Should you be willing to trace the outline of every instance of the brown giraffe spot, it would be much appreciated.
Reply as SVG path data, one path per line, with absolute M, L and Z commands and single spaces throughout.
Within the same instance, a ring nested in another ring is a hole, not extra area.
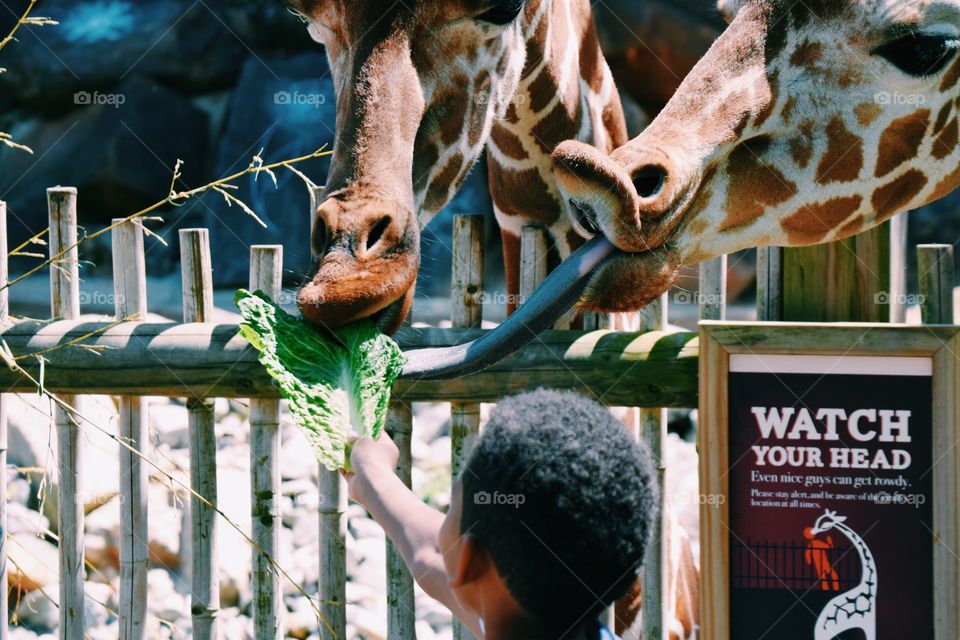
M 768 69 L 775 59 L 779 57 L 786 45 L 788 40 L 788 25 L 786 20 L 782 19 L 772 18 L 767 26 L 765 45 L 765 59 Z
M 532 128 L 531 132 L 540 150 L 546 155 L 550 155 L 560 142 L 576 137 L 581 105 L 577 100 L 576 107 L 577 112 L 573 114 L 568 113 L 563 101 L 559 101 L 551 111 L 546 115 Z
M 765 163 L 761 159 L 769 149 L 770 139 L 764 136 L 755 138 L 742 143 L 735 148 L 729 157 L 727 173 L 730 177 L 724 209 L 726 216 L 719 230 L 724 231 L 746 225 L 763 215 L 766 208 L 780 204 L 797 194 L 797 185 L 787 179 L 777 168 Z
M 828 148 L 817 169 L 816 181 L 820 184 L 827 184 L 833 182 L 849 182 L 857 179 L 863 167 L 864 159 L 862 139 L 848 130 L 842 117 L 838 115 L 833 118 L 827 127 Z
M 435 143 L 430 143 L 421 150 L 418 145 L 415 155 L 414 168 L 414 188 L 419 191 L 429 179 L 432 169 L 439 160 L 440 152 L 439 148 Z
M 533 112 L 539 112 L 545 108 L 551 100 L 555 98 L 557 91 L 555 84 L 555 80 L 551 75 L 549 68 L 545 67 L 533 80 L 529 86 L 529 99 L 530 97 L 529 109 Z
M 528 159 L 529 156 L 525 149 L 521 140 L 512 132 L 504 126 L 494 125 L 491 131 L 491 139 L 498 149 L 506 156 L 512 159 L 520 161 Z
M 954 63 L 945 76 L 941 85 L 940 90 L 943 92 L 947 92 L 954 88 L 960 80 L 960 57 Z
M 450 189 L 454 184 L 463 169 L 464 161 L 463 156 L 457 152 L 448 162 L 444 168 L 430 183 L 427 196 L 424 203 L 424 207 L 427 211 L 434 212 L 439 211 L 447 202 Z
M 516 108 L 517 100 L 521 99 L 527 100 L 528 98 L 526 94 L 520 94 L 519 92 L 515 99 L 508 106 L 505 116 L 505 120 L 509 123 L 515 125 L 519 123 L 520 119 Z
M 926 200 L 926 204 L 942 199 L 954 191 L 960 184 L 960 165 L 953 172 L 946 177 L 938 184 L 930 198 Z
M 882 134 L 879 149 L 879 155 L 876 170 L 876 177 L 886 176 L 900 166 L 916 157 L 930 123 L 931 111 L 924 109 L 893 121 Z
M 470 119 L 468 130 L 467 142 L 470 147 L 476 147 L 479 143 L 485 127 L 487 115 L 487 104 L 483 104 L 475 103 L 470 111 Z M 483 96 L 487 100 L 493 100 L 492 79 L 488 74 L 480 82 L 475 94 L 475 101 L 477 101 L 479 96 Z
M 707 228 L 709 223 L 706 219 L 702 218 L 695 218 L 689 225 L 687 228 L 687 234 L 694 236 L 698 236 L 704 232 Z
M 778 100 L 779 88 L 779 72 L 775 71 L 768 76 L 768 82 L 770 93 L 769 101 L 757 115 L 756 121 L 754 123 L 754 127 L 759 129 L 769 118 L 774 112 Z M 736 135 L 739 139 L 741 131 L 738 131 Z
M 870 126 L 879 116 L 882 112 L 881 107 L 875 103 L 871 102 L 869 103 L 862 103 L 856 107 L 855 106 L 854 112 L 857 117 L 858 124 L 864 127 Z
M 488 161 L 489 166 L 490 188 L 493 199 L 498 208 L 503 214 L 511 216 L 520 216 L 533 222 L 537 222 L 549 227 L 558 219 L 561 209 L 561 203 L 551 195 L 550 187 L 543 179 L 536 168 L 519 171 L 506 170 L 500 167 L 491 157 Z
M 586 80 L 593 91 L 599 93 L 603 83 L 604 72 L 603 74 L 604 58 L 597 37 L 594 20 L 588 19 L 588 31 L 582 37 L 580 49 L 580 73 L 582 78 Z
M 808 166 L 813 154 L 813 133 L 815 123 L 811 120 L 806 120 L 798 128 L 798 136 L 791 139 L 789 143 L 791 156 L 799 168 L 804 169 Z
M 941 132 L 947 123 L 953 110 L 953 101 L 948 100 L 945 105 L 941 108 L 932 132 L 935 135 Z
M 920 170 L 912 169 L 898 178 L 876 190 L 871 198 L 877 222 L 883 222 L 905 209 L 910 203 L 922 190 L 929 183 L 927 178 Z
M 791 245 L 808 245 L 820 242 L 835 228 L 859 209 L 863 201 L 861 196 L 836 198 L 820 204 L 806 205 L 790 216 L 781 221 L 781 226 L 787 234 Z
M 942 160 L 950 155 L 956 149 L 958 141 L 958 121 L 955 117 L 933 142 L 932 153 L 937 160 Z
M 839 240 L 847 238 L 859 233 L 863 226 L 865 219 L 864 215 L 859 215 L 839 229 L 835 237 L 835 239 Z
M 796 99 L 792 96 L 787 99 L 781 112 L 781 117 L 785 125 L 789 125 L 796 105 Z
M 822 59 L 823 51 L 823 45 L 818 42 L 812 42 L 806 38 L 803 43 L 796 48 L 789 60 L 790 66 L 804 68 L 811 71 L 814 70 L 817 62 Z

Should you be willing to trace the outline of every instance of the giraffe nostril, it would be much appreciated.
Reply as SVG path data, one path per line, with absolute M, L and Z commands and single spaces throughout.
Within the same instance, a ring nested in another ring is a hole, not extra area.
M 388 216 L 384 216 L 377 222 L 367 235 L 366 247 L 369 252 L 382 238 L 391 222 L 391 218 Z
M 653 165 L 647 165 L 635 172 L 633 178 L 633 183 L 640 198 L 651 198 L 656 196 L 661 192 L 666 181 L 667 175 L 666 170 L 659 166 Z

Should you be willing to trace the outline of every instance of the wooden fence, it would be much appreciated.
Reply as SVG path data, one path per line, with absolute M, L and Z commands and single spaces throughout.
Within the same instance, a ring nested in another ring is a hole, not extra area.
M 117 323 L 79 322 L 77 192 L 70 188 L 49 189 L 52 323 L 8 322 L 8 288 L 0 289 L 0 318 L 6 325 L 2 338 L 18 358 L 14 366 L 0 371 L 0 384 L 7 392 L 35 392 L 42 374 L 44 390 L 59 397 L 55 421 L 60 454 L 59 467 L 60 638 L 83 638 L 83 514 L 78 469 L 82 456 L 81 419 L 70 409 L 77 394 L 107 393 L 120 396 L 120 452 L 121 521 L 120 638 L 129 640 L 145 637 L 148 519 L 145 409 L 141 395 L 186 397 L 189 409 L 191 558 L 193 634 L 198 639 L 217 638 L 218 593 L 215 527 L 223 526 L 217 506 L 213 398 L 250 398 L 251 534 L 254 633 L 256 638 L 283 638 L 282 557 L 279 547 L 279 405 L 277 392 L 249 345 L 236 336 L 237 326 L 213 324 L 209 240 L 205 229 L 180 230 L 183 283 L 183 324 L 144 323 L 146 292 L 142 228 L 137 221 L 115 220 L 113 247 Z M 569 318 L 527 347 L 480 374 L 457 380 L 412 383 L 398 380 L 387 426 L 400 448 L 399 476 L 410 484 L 412 416 L 411 402 L 452 401 L 452 469 L 457 473 L 479 428 L 480 402 L 494 402 L 506 394 L 544 386 L 581 391 L 610 406 L 641 407 L 638 436 L 647 442 L 660 464 L 662 480 L 667 407 L 696 407 L 698 354 L 695 333 L 666 331 L 666 298 L 645 311 L 640 333 L 610 332 L 607 319 L 590 313 L 584 321 L 591 330 L 566 331 Z M 458 344 L 479 335 L 484 300 L 482 218 L 457 215 L 453 235 L 453 278 L 450 329 L 403 329 L 397 337 L 404 349 Z M 318 523 L 320 535 L 319 630 L 322 638 L 346 637 L 345 487 L 339 474 L 321 469 Z M 413 581 L 397 554 L 388 546 L 388 637 L 392 640 L 414 639 Z M 663 638 L 662 544 L 652 546 L 645 569 L 645 638 Z M 761 251 L 760 315 L 775 320 L 782 305 L 782 251 Z M 283 247 L 258 246 L 251 249 L 250 287 L 279 296 Z M 547 241 L 541 229 L 524 229 L 522 295 L 531 293 L 546 274 Z M 723 318 L 725 262 L 719 259 L 702 268 L 700 291 L 703 318 Z M 5 207 L 0 202 L 0 282 L 7 283 Z M 6 410 L 0 395 L 0 468 L 6 463 Z M 0 640 L 7 637 L 6 599 L 0 597 Z M 0 578 L 5 580 L 6 552 L 0 535 Z M 4 500 L 0 500 L 0 528 L 6 532 Z M 456 626 L 454 638 L 470 638 L 466 629 Z M 5 495 L 5 475 L 0 473 L 0 496 Z M 35 358 L 23 356 L 43 353 L 44 366 Z

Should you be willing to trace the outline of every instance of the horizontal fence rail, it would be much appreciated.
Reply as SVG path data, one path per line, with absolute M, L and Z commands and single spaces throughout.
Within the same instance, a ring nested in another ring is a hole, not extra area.
M 278 398 L 279 394 L 251 346 L 237 334 L 237 325 L 68 322 L 41 323 L 23 322 L 10 327 L 0 335 L 19 358 L 22 367 L 39 377 L 40 367 L 33 354 L 44 355 L 44 387 L 58 393 L 186 396 L 190 398 Z M 644 333 L 547 331 L 533 344 L 479 374 L 457 379 L 440 381 L 397 381 L 395 391 L 408 402 L 429 401 L 492 402 L 510 394 L 539 386 L 582 391 L 610 406 L 663 407 L 687 407 L 696 406 L 698 353 L 696 333 Z M 403 349 L 451 346 L 480 336 L 485 330 L 407 328 L 396 336 Z M 18 392 L 37 391 L 22 375 L 0 367 L 0 386 Z

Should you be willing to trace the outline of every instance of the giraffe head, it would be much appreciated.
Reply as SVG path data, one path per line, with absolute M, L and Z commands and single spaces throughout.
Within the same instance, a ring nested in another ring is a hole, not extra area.
M 960 186 L 958 119 L 960 104 L 960 0 L 721 0 L 721 8 L 731 21 L 729 27 L 689 75 L 664 110 L 641 136 L 607 156 L 576 142 L 566 142 L 555 151 L 554 168 L 573 223 L 584 236 L 600 232 L 628 253 L 596 276 L 582 304 L 604 310 L 637 309 L 663 292 L 675 279 L 677 267 L 753 246 L 800 246 L 844 238 L 881 223 L 897 213 L 937 200 Z
M 811 537 L 813 537 L 830 530 L 837 524 L 842 523 L 846 521 L 846 516 L 838 516 L 837 512 L 827 509 L 816 521 L 811 531 Z
M 336 327 L 361 317 L 374 317 L 383 329 L 395 330 L 411 306 L 419 259 L 419 230 L 448 203 L 482 151 L 494 119 L 504 115 L 516 91 L 526 55 L 518 17 L 525 0 L 423 0 L 413 3 L 366 0 L 287 0 L 292 10 L 303 17 L 313 38 L 325 45 L 337 93 L 337 115 L 335 149 L 322 202 L 316 212 L 312 245 L 319 264 L 316 274 L 299 292 L 298 303 L 303 315 L 312 322 Z

